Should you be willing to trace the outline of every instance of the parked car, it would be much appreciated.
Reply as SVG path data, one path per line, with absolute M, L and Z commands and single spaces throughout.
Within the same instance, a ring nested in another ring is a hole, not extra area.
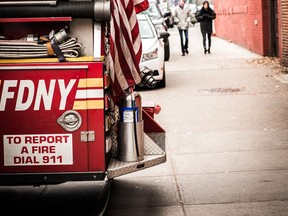
M 173 28 L 174 26 L 174 17 L 171 9 L 170 4 L 167 0 L 161 0 L 159 4 L 159 6 L 161 10 L 164 17 L 165 22 L 168 28 Z
M 149 0 L 149 8 L 142 12 L 140 13 L 148 14 L 156 28 L 159 33 L 164 32 L 168 32 L 168 27 L 165 21 L 164 15 L 163 15 L 159 5 L 157 2 L 157 0 Z M 170 47 L 169 40 L 168 38 L 164 38 L 165 52 L 165 56 L 164 60 L 167 61 L 170 59 Z
M 140 69 L 144 75 L 152 76 L 157 82 L 156 86 L 152 87 L 165 87 L 166 85 L 165 73 L 164 46 L 164 39 L 166 39 L 171 35 L 167 32 L 157 32 L 157 31 L 149 15 L 140 13 L 137 14 L 137 18 L 139 26 L 142 43 L 142 54 L 140 64 Z

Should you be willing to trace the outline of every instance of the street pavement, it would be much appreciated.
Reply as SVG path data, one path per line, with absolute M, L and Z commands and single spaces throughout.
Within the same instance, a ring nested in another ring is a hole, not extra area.
M 1 211 L 6 213 L 8 215 L 13 215 L 45 216 L 52 215 L 56 216 L 67 215 L 71 215 L 96 216 L 103 215 L 108 198 L 111 184 L 110 181 L 71 181 L 73 182 L 68 182 L 56 184 L 42 185 L 10 185 L 0 186 Z
M 166 88 L 139 91 L 143 100 L 154 101 L 162 107 L 161 112 L 154 118 L 166 131 L 166 140 L 167 162 L 160 165 L 114 179 L 111 188 L 110 198 L 105 215 L 110 216 L 176 216 L 288 216 L 288 79 L 287 75 L 279 73 L 280 67 L 272 61 L 235 44 L 217 37 L 212 37 L 211 55 L 204 55 L 199 23 L 189 29 L 189 55 L 181 56 L 179 35 L 176 28 L 169 29 L 171 55 L 170 59 L 166 64 Z
M 162 109 L 155 119 L 166 131 L 166 140 L 167 162 L 163 164 L 120 177 L 115 178 L 110 186 L 110 181 L 100 182 L 67 182 L 62 184 L 33 186 L 0 186 L 1 211 L 13 215 L 23 214 L 32 215 L 102 215 L 102 207 L 106 205 L 107 192 L 111 191 L 105 216 L 222 216 L 288 216 L 288 76 L 279 72 L 279 66 L 262 57 L 228 41 L 213 36 L 210 56 L 203 53 L 199 23 L 189 29 L 189 55 L 182 56 L 177 28 L 169 29 L 171 57 L 166 63 L 166 88 L 139 91 L 143 100 L 154 101 L 160 105 Z

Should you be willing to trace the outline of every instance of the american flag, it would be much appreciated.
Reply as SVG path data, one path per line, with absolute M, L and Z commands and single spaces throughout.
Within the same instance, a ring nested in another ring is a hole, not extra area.
M 142 45 L 136 14 L 148 8 L 149 4 L 148 0 L 112 0 L 111 5 L 110 38 L 109 69 L 110 74 L 112 82 L 112 87 L 114 102 L 120 96 L 123 91 L 132 86 L 136 84 L 140 83 L 141 80 L 139 64 L 140 62 L 142 51 Z

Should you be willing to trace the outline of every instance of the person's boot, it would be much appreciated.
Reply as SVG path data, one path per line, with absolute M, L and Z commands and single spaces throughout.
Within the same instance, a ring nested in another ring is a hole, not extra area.
M 204 54 L 208 53 L 207 52 L 207 50 L 205 46 L 204 48 Z
M 183 45 L 181 50 L 182 52 L 182 56 L 185 56 L 185 47 Z
M 209 55 L 211 53 L 210 50 L 210 45 L 207 51 Z

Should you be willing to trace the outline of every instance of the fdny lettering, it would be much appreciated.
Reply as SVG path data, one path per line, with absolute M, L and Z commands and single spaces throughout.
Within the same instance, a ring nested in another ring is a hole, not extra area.
M 1 84 L 2 86 L 2 92 L 0 100 L 0 111 L 4 111 L 9 100 L 16 100 L 15 111 L 24 111 L 32 107 L 35 111 L 40 109 L 41 100 L 43 103 L 45 110 L 51 110 L 52 105 L 55 93 L 55 86 L 59 86 L 60 96 L 59 110 L 64 110 L 66 106 L 67 98 L 75 83 L 77 79 L 71 79 L 66 87 L 63 79 L 57 80 L 53 79 L 49 81 L 48 86 L 46 86 L 45 80 L 39 80 L 37 85 L 31 80 L 2 80 Z

